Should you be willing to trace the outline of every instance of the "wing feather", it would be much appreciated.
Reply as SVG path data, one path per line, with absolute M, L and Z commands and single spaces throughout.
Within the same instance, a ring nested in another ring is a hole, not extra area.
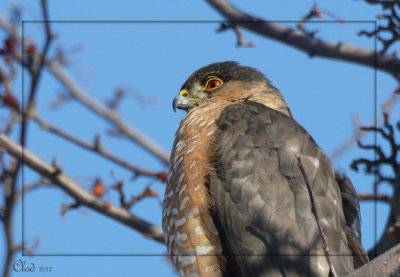
M 318 146 L 309 134 L 292 118 L 258 103 L 248 101 L 226 107 L 222 112 L 216 123 L 217 129 L 214 156 L 214 169 L 210 174 L 209 188 L 214 202 L 213 209 L 213 219 L 221 239 L 223 254 L 227 256 L 228 266 L 233 274 L 239 276 L 328 276 L 329 270 L 323 248 L 322 240 L 315 220 L 311 212 L 311 206 L 305 183 L 297 164 L 296 157 L 301 157 L 312 188 L 323 227 L 328 236 L 328 243 L 331 250 L 336 271 L 340 275 L 353 271 L 352 259 L 346 237 L 346 225 L 340 192 L 331 163 L 326 155 Z

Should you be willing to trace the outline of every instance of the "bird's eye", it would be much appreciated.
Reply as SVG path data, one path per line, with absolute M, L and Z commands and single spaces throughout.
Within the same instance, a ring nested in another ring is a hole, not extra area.
M 208 90 L 212 90 L 217 88 L 221 86 L 223 82 L 222 81 L 222 80 L 218 78 L 215 78 L 208 80 L 205 86 L 206 89 Z

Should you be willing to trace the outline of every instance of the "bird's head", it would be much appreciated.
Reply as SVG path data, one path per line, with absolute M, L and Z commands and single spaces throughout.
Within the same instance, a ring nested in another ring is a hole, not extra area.
M 194 72 L 186 81 L 182 86 L 178 95 L 174 98 L 173 105 L 174 110 L 179 109 L 189 111 L 210 101 L 218 99 L 223 101 L 236 102 L 250 100 L 262 103 L 275 109 L 280 110 L 290 115 L 290 113 L 280 93 L 261 72 L 254 68 L 240 65 L 236 62 L 232 61 L 214 63 L 201 68 Z

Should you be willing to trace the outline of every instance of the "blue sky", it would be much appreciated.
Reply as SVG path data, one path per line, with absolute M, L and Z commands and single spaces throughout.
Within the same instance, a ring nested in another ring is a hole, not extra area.
M 244 38 L 257 44 L 256 48 L 237 48 L 233 32 L 216 33 L 218 22 L 191 23 L 131 22 L 137 20 L 222 20 L 221 16 L 203 1 L 94 1 L 63 1 L 50 1 L 50 19 L 70 21 L 52 24 L 52 31 L 58 35 L 52 46 L 61 45 L 67 50 L 83 44 L 84 50 L 69 55 L 68 71 L 91 96 L 102 102 L 111 98 L 116 88 L 128 88 L 147 99 L 156 99 L 157 105 L 143 105 L 129 97 L 122 103 L 119 112 L 128 122 L 148 135 L 169 151 L 172 145 L 175 129 L 185 113 L 172 111 L 171 104 L 181 85 L 192 72 L 202 66 L 216 61 L 235 60 L 242 64 L 255 67 L 262 71 L 283 94 L 296 120 L 306 128 L 328 155 L 353 133 L 352 116 L 358 116 L 365 125 L 373 119 L 374 101 L 374 69 L 327 59 L 311 58 L 295 49 L 244 31 Z M 56 188 L 36 190 L 24 198 L 24 238 L 30 245 L 36 237 L 40 237 L 40 246 L 35 254 L 50 256 L 21 257 L 29 263 L 33 262 L 37 266 L 52 266 L 53 273 L 34 273 L 29 275 L 79 276 L 176 276 L 163 255 L 167 252 L 163 245 L 143 238 L 140 234 L 114 221 L 85 208 L 68 212 L 64 218 L 60 215 L 60 204 L 72 204 L 72 199 Z M 130 141 L 113 137 L 107 134 L 110 126 L 74 100 L 54 111 L 49 109 L 49 104 L 65 89 L 46 71 L 39 87 L 37 103 L 39 114 L 52 123 L 88 142 L 92 142 L 96 134 L 102 134 L 102 144 L 112 152 L 136 165 L 156 171 L 167 170 L 163 164 Z M 29 127 L 28 148 L 49 162 L 56 156 L 64 171 L 89 190 L 93 178 L 102 178 L 107 185 L 115 182 L 110 173 L 125 181 L 127 194 L 138 194 L 150 180 L 142 178 L 130 183 L 131 174 L 123 169 L 42 130 L 33 121 Z M 232 1 L 245 11 L 272 20 L 298 20 L 311 9 L 313 1 L 256 1 L 246 2 Z M 373 23 L 309 23 L 307 28 L 320 30 L 319 35 L 328 41 L 341 41 L 372 49 L 375 41 L 356 35 L 360 29 L 373 29 Z M 360 1 L 342 1 L 343 5 L 337 5 L 337 1 L 323 1 L 318 7 L 348 20 L 374 20 L 379 10 Z M 353 159 L 372 155 L 354 148 L 333 164 L 348 173 L 359 192 L 372 190 L 372 178 L 350 170 L 349 165 Z M 161 208 L 155 198 L 139 202 L 131 211 L 157 225 L 161 225 Z M 362 203 L 363 244 L 368 249 L 374 244 L 374 205 Z M 378 73 L 377 99 L 379 105 L 387 98 L 396 85 L 393 79 L 385 73 Z M 16 0 L 24 10 L 23 20 L 41 20 L 37 1 Z M 42 24 L 26 22 L 24 26 L 27 38 L 33 38 L 40 44 L 43 39 Z M 22 235 L 22 206 L 17 205 L 14 230 L 17 239 Z M 387 207 L 383 205 L 378 208 L 377 229 L 381 231 L 386 221 Z M 26 168 L 24 181 L 29 185 L 39 177 Z M 101 23 L 77 22 L 83 20 L 125 20 L 130 22 L 105 22 Z M 6 14 L 11 1 L 0 2 L 0 11 Z M 156 183 L 151 187 L 163 196 L 164 184 Z M 111 203 L 118 203 L 118 195 L 112 191 L 109 196 Z M 105 256 L 72 256 L 76 254 L 96 254 Z M 21 91 L 21 86 L 19 78 L 14 91 Z M 0 246 L 4 238 L 0 231 Z M 0 260 L 3 260 L 4 252 L 2 248 Z M 372 137 L 367 137 L 365 141 L 372 142 Z M 109 254 L 134 256 L 108 256 Z M 382 192 L 389 191 L 384 186 Z

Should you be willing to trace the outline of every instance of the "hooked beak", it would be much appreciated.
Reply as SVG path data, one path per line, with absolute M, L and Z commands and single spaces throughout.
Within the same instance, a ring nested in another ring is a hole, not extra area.
M 187 95 L 187 90 L 181 90 L 178 95 L 174 98 L 173 103 L 173 109 L 175 113 L 176 111 L 176 109 L 188 110 L 190 106 L 191 102 L 191 99 L 184 96 L 182 95 L 186 93 Z

